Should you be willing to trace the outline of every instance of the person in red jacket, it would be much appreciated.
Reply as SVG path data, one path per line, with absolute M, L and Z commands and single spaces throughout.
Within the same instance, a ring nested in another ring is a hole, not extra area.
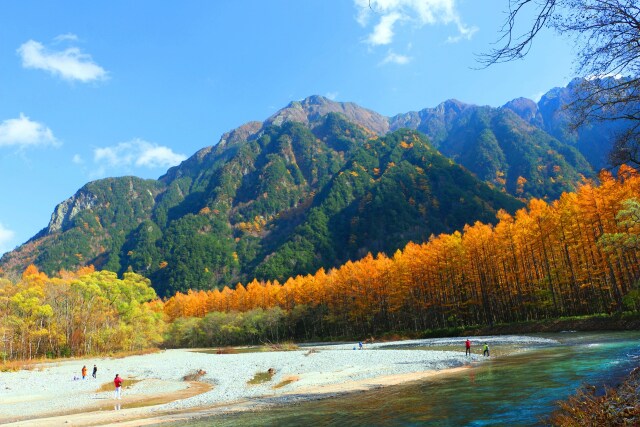
M 87 370 L 86 366 L 87 365 L 83 366 L 81 373 L 82 371 L 82 377 L 83 381 L 85 379 L 87 374 Z
M 122 379 L 117 373 L 114 379 L 115 391 L 114 398 L 117 399 L 121 399 L 121 388 L 123 380 Z
M 469 339 L 467 339 L 465 343 L 465 349 L 466 347 L 465 355 L 471 355 L 471 343 Z

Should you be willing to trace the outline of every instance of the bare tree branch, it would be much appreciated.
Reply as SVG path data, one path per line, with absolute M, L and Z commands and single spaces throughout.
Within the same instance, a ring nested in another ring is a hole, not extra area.
M 500 47 L 480 56 L 479 61 L 485 67 L 522 58 L 527 54 L 540 31 L 547 28 L 573 39 L 578 53 L 576 71 L 587 79 L 575 88 L 574 101 L 565 107 L 571 114 L 571 131 L 585 124 L 602 121 L 623 121 L 627 129 L 618 135 L 610 159 L 614 167 L 624 163 L 640 165 L 640 3 L 636 0 L 508 0 L 509 11 L 502 27 L 497 43 Z M 533 20 L 521 31 L 521 21 L 532 10 L 535 14 Z

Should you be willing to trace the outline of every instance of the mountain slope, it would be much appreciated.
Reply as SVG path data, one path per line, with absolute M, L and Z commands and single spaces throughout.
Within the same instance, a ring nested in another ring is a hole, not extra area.
M 539 120 L 536 109 L 531 107 L 527 99 L 512 101 L 511 108 L 482 107 L 465 104 L 455 100 L 446 101 L 435 108 L 404 114 L 391 118 L 391 129 L 406 127 L 419 130 L 432 138 L 434 144 L 440 151 L 471 171 L 478 177 L 515 196 L 528 198 L 533 197 L 556 199 L 562 192 L 574 190 L 577 183 L 585 176 L 592 176 L 594 171 L 577 149 L 556 139 L 532 124 Z M 518 115 L 512 109 L 529 118 L 529 123 Z
M 612 148 L 616 135 L 625 131 L 631 124 L 623 120 L 603 121 L 595 123 L 587 123 L 577 129 L 572 129 L 568 106 L 577 99 L 584 96 L 584 85 L 587 80 L 580 78 L 575 78 L 565 87 L 553 88 L 543 95 L 538 103 L 528 100 L 528 108 L 522 108 L 522 102 L 512 101 L 506 104 L 503 108 L 507 108 L 512 110 L 526 121 L 551 135 L 561 142 L 576 148 L 589 162 L 596 171 L 609 167 L 608 155 Z M 615 84 L 615 77 L 605 77 L 602 81 L 603 85 Z
M 48 273 L 89 263 L 121 272 L 131 269 L 149 277 L 160 294 L 169 295 L 178 290 L 214 288 L 253 278 L 282 279 L 291 275 L 309 273 L 320 267 L 331 267 L 371 251 L 393 252 L 411 240 L 424 241 L 433 233 L 450 232 L 476 220 L 494 221 L 497 210 L 503 208 L 512 211 L 522 206 L 520 202 L 490 187 L 436 151 L 424 136 L 414 131 L 403 130 L 379 137 L 372 131 L 349 121 L 342 113 L 314 117 L 306 124 L 286 121 L 280 126 L 266 123 L 246 141 L 237 141 L 203 149 L 156 181 L 131 178 L 112 178 L 87 184 L 73 197 L 57 207 L 49 226 L 28 243 L 0 260 L 1 268 L 18 270 L 31 261 Z
M 498 209 L 516 210 L 522 203 L 509 196 L 556 198 L 593 171 L 576 148 L 581 148 L 580 135 L 568 133 L 562 107 L 568 98 L 563 88 L 550 91 L 538 104 L 521 97 L 500 108 L 480 107 L 451 100 L 434 107 L 389 118 L 351 103 L 339 103 L 317 96 L 290 104 L 263 122 L 250 122 L 223 135 L 217 145 L 204 148 L 157 180 L 142 180 L 134 177 L 110 178 L 89 183 L 55 209 L 50 224 L 27 243 L 0 258 L 0 269 L 19 273 L 32 262 L 48 273 L 88 264 L 121 272 L 130 269 L 148 276 L 161 294 L 168 295 L 178 290 L 212 288 L 254 278 L 279 279 L 356 259 L 370 251 L 391 253 L 411 240 L 424 242 L 431 234 L 450 232 L 476 220 L 492 222 Z

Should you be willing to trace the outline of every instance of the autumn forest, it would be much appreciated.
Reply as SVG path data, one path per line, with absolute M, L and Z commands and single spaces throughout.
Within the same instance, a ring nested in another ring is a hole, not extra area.
M 135 273 L 117 274 L 86 267 L 73 272 L 63 271 L 51 278 L 30 265 L 17 282 L 0 277 L 1 356 L 6 360 L 133 351 L 153 346 L 206 346 L 286 340 L 332 339 L 362 337 L 400 331 L 419 333 L 428 330 L 552 318 L 567 316 L 640 310 L 640 272 L 640 174 L 632 168 L 621 167 L 616 176 L 602 172 L 598 182 L 585 181 L 576 192 L 566 193 L 551 203 L 535 198 L 513 215 L 500 210 L 496 226 L 478 222 L 454 233 L 432 236 L 426 243 L 410 243 L 390 256 L 369 254 L 360 260 L 348 262 L 336 269 L 320 269 L 314 274 L 292 277 L 285 281 L 256 281 L 215 290 L 180 292 L 165 300 L 158 299 L 148 280 Z

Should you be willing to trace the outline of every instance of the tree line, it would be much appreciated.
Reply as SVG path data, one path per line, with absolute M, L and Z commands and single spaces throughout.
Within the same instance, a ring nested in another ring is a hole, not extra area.
M 4 360 L 100 354 L 136 350 L 159 345 L 188 347 L 320 338 L 350 338 L 394 332 L 422 332 L 426 330 L 552 318 L 640 309 L 640 172 L 623 166 L 616 177 L 603 171 L 597 184 L 586 180 L 575 193 L 565 193 L 552 204 L 535 198 L 513 215 L 500 210 L 497 225 L 477 222 L 458 232 L 433 236 L 426 243 L 410 243 L 391 256 L 370 254 L 357 261 L 350 261 L 337 268 L 289 278 L 285 282 L 256 280 L 230 288 L 181 292 L 166 300 L 158 299 L 148 279 L 130 271 L 119 278 L 115 273 L 86 267 L 73 272 L 63 271 L 51 278 L 31 265 L 15 283 L 0 275 L 0 355 Z
M 164 326 L 162 307 L 148 279 L 134 273 L 125 273 L 122 278 L 109 271 L 95 271 L 93 267 L 86 267 L 73 272 L 61 271 L 58 277 L 49 277 L 34 266 L 29 266 L 24 272 L 20 280 L 15 283 L 0 277 L 0 358 L 4 361 L 8 360 L 47 357 L 94 355 L 138 350 L 153 346 L 162 341 Z

